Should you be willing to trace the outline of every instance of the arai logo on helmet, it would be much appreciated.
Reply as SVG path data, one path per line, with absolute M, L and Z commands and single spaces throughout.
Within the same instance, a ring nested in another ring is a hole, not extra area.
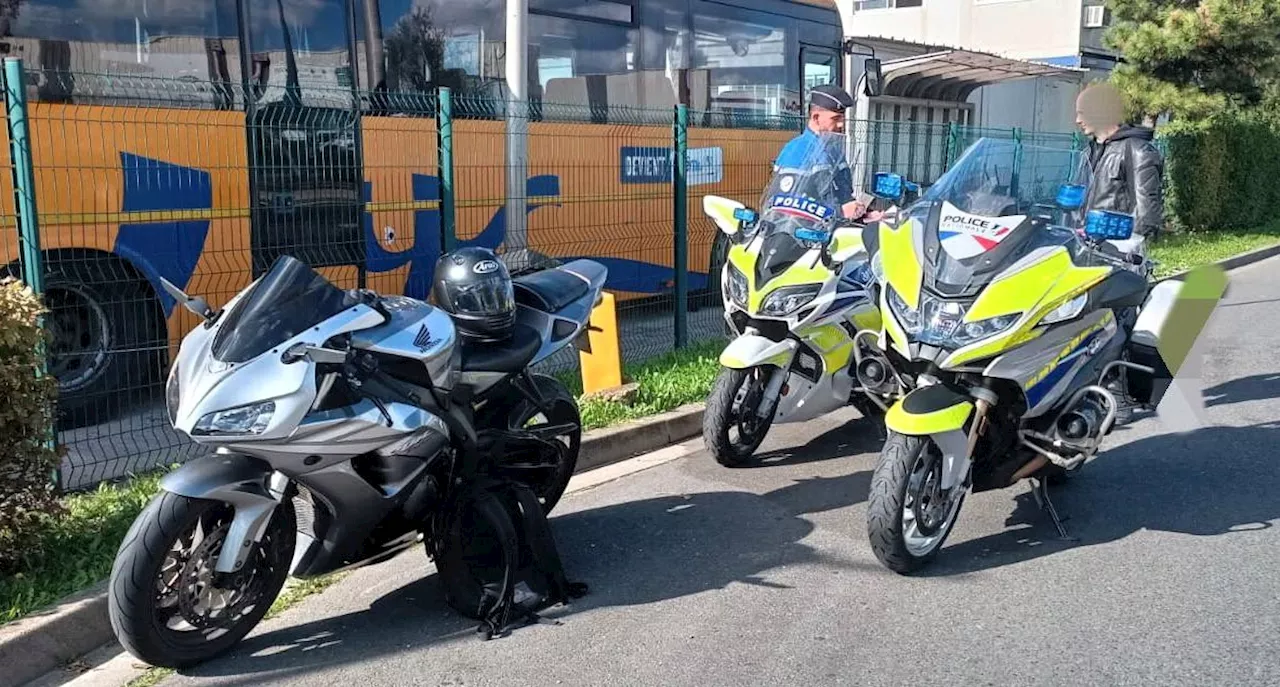
M 494 272 L 498 270 L 500 266 L 498 261 L 485 259 L 477 262 L 473 267 L 473 271 L 477 274 L 486 274 Z

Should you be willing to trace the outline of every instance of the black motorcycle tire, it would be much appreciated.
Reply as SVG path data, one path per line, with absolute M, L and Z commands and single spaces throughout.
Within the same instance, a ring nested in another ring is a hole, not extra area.
M 559 436 L 568 443 L 558 466 L 549 478 L 531 486 L 543 504 L 545 513 L 549 515 L 562 497 L 576 469 L 581 443 L 581 416 L 576 400 L 564 385 L 553 377 L 541 374 L 531 374 L 532 378 L 539 394 L 552 415 L 545 420 L 550 424 L 572 424 L 578 430 Z M 488 423 L 504 422 L 508 429 L 521 429 L 543 412 L 523 395 L 514 397 L 490 409 L 485 409 L 483 419 L 478 418 L 480 430 Z
M 735 441 L 730 438 L 730 431 L 736 424 L 736 419 L 733 415 L 733 405 L 738 392 L 753 370 L 722 368 L 714 383 L 706 404 L 703 425 L 703 437 L 705 446 L 719 464 L 732 468 L 745 467 L 758 461 L 755 453 L 767 435 L 776 414 L 776 403 L 768 417 L 751 437 Z M 749 412 L 755 412 L 755 408 L 751 408 Z
M 185 536 L 207 512 L 224 504 L 214 501 L 187 497 L 161 491 L 135 520 L 123 540 L 113 564 L 108 590 L 109 619 L 116 637 L 131 655 L 156 667 L 179 669 L 193 666 L 225 653 L 247 635 L 265 616 L 286 581 L 296 539 L 296 524 L 291 500 L 286 499 L 278 505 L 262 541 L 270 547 L 265 553 L 274 564 L 266 573 L 260 595 L 251 609 L 220 636 L 206 639 L 201 632 L 180 632 L 161 625 L 157 618 L 157 582 L 168 554 L 179 538 Z
M 919 570 L 931 562 L 942 549 L 959 515 L 965 497 L 944 525 L 941 537 L 930 551 L 921 556 L 913 553 L 906 547 L 903 512 L 912 471 L 921 453 L 926 450 L 931 442 L 927 437 L 911 436 L 890 432 L 872 476 L 867 513 L 867 529 L 871 547 L 878 560 L 893 572 L 906 575 Z

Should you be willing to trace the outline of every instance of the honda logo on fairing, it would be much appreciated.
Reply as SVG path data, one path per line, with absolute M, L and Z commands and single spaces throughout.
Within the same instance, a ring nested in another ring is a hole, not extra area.
M 432 338 L 429 330 L 426 325 L 422 325 L 419 330 L 414 339 L 414 345 L 423 353 L 440 341 Z

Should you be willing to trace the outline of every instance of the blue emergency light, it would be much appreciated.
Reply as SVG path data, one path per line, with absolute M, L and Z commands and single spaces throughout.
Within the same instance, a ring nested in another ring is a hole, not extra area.
M 831 236 L 830 232 L 820 230 L 805 228 L 799 228 L 794 231 L 795 238 L 802 241 L 824 244 L 828 242 Z
M 1111 211 L 1094 209 L 1088 212 L 1086 217 L 1085 232 L 1088 237 L 1097 240 L 1111 240 L 1115 241 L 1128 239 L 1133 235 L 1134 217 L 1128 214 Z
M 883 172 L 874 175 L 874 184 L 873 191 L 874 195 L 881 198 L 895 200 L 901 197 L 903 193 L 905 185 L 905 180 L 901 175 L 893 173 Z
M 735 208 L 733 214 L 734 218 L 739 221 L 748 224 L 753 224 L 757 218 L 757 213 L 753 210 L 745 207 Z
M 1086 187 L 1082 185 L 1072 184 L 1063 184 L 1059 188 L 1056 198 L 1056 204 L 1061 208 L 1065 210 L 1075 210 L 1083 206 L 1086 194 Z

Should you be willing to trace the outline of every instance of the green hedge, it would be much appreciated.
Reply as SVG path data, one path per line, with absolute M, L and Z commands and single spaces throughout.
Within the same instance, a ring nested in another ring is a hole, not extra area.
M 1232 228 L 1261 226 L 1275 219 L 1280 212 L 1280 124 L 1260 114 L 1229 114 L 1198 122 L 1177 122 L 1161 127 L 1159 135 L 1166 153 L 1166 209 L 1169 220 L 1177 230 L 1210 231 Z
M 0 400 L 0 498 L 0 577 L 12 573 L 34 545 L 36 534 L 46 517 L 59 511 L 52 475 L 58 463 L 58 455 L 51 441 L 52 415 L 57 381 L 41 372 L 44 333 L 38 323 L 44 309 L 40 300 L 29 288 L 12 279 L 5 279 L 0 285 Z

